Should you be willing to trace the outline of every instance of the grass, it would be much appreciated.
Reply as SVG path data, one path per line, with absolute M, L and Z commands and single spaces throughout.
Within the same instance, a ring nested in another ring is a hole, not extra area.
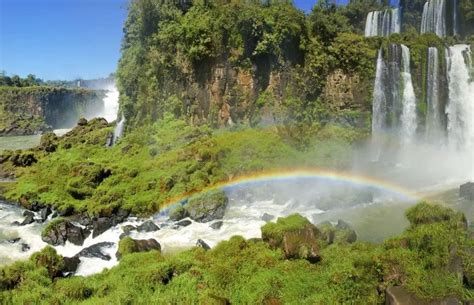
M 455 296 L 460 300 L 468 300 L 474 298 L 474 290 L 465 286 L 455 273 L 447 268 L 450 259 L 449 248 L 463 249 L 474 245 L 467 239 L 466 228 L 449 225 L 450 221 L 436 221 L 432 223 L 413 226 L 397 237 L 380 244 L 357 242 L 353 244 L 334 244 L 321 248 L 322 260 L 315 264 L 299 259 L 286 260 L 280 249 L 272 249 L 264 241 L 246 240 L 237 235 L 208 251 L 196 248 L 165 257 L 156 251 L 124 254 L 118 266 L 89 277 L 56 278 L 52 275 L 61 265 L 53 249 L 47 248 L 29 260 L 0 269 L 0 299 L 7 304 L 35 303 L 39 300 L 46 304 L 219 304 L 226 302 L 238 304 L 384 304 L 384 288 L 394 285 L 401 285 L 422 299 L 431 300 Z M 281 219 L 279 223 L 290 230 L 307 222 L 300 216 L 293 215 L 286 219 Z M 474 261 L 473 254 L 459 252 L 465 263 L 462 268 L 465 272 L 469 272 L 469 263 Z M 422 212 L 438 214 L 436 206 L 430 206 Z

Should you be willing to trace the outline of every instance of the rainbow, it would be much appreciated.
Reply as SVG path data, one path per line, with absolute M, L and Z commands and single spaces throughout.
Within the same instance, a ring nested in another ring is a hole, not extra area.
M 165 205 L 162 205 L 162 211 L 169 208 L 191 196 L 219 189 L 224 189 L 228 188 L 254 185 L 259 183 L 272 182 L 282 182 L 303 179 L 317 179 L 322 181 L 335 182 L 340 182 L 362 187 L 370 187 L 390 193 L 395 194 L 410 201 L 419 201 L 420 197 L 411 191 L 396 184 L 372 177 L 360 175 L 349 172 L 315 168 L 304 168 L 302 169 L 284 169 L 260 171 L 233 177 L 226 181 L 222 181 L 197 191 L 187 193 L 169 200 Z

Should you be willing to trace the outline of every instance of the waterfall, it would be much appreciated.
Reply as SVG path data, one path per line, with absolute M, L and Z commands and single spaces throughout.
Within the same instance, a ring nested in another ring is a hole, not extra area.
M 410 52 L 409 48 L 404 45 L 401 45 L 402 53 L 402 69 L 401 73 L 403 89 L 402 101 L 402 105 L 401 126 L 400 125 L 402 141 L 405 142 L 411 142 L 416 132 L 417 126 L 416 103 L 416 99 L 413 86 L 411 73 L 410 68 Z
M 439 142 L 442 135 L 442 126 L 440 106 L 439 87 L 439 54 L 438 49 L 434 47 L 430 47 L 428 50 L 427 75 L 426 82 L 426 102 L 427 108 L 426 131 L 427 137 L 432 141 L 437 141 Z
M 119 102 L 119 93 L 116 87 L 112 86 L 107 89 L 107 92 L 103 100 L 104 104 L 104 110 L 102 114 L 100 116 L 104 117 L 108 122 L 110 122 L 114 121 L 117 117 L 118 109 L 119 105 L 118 100 Z
M 452 147 L 463 150 L 472 151 L 474 148 L 474 82 L 471 77 L 472 69 L 472 53 L 469 45 L 456 45 L 449 48 L 446 56 L 448 76 L 448 84 L 449 98 L 446 110 L 448 120 L 447 124 L 448 142 Z
M 401 16 L 399 8 L 395 8 L 382 11 L 375 11 L 369 12 L 366 20 L 365 35 L 367 37 L 382 36 L 386 37 L 394 33 L 400 33 Z
M 125 120 L 126 122 L 124 115 L 123 117 L 123 113 L 120 120 L 117 124 L 114 130 L 113 141 L 114 144 L 117 143 L 117 142 L 123 135 Z
M 372 129 L 373 133 L 379 133 L 384 128 L 386 111 L 386 101 L 384 81 L 384 74 L 386 70 L 385 64 L 383 58 L 383 52 L 382 47 L 378 53 L 377 63 L 376 70 L 376 77 L 374 86 L 373 99 L 373 104 Z
M 435 33 L 441 37 L 446 37 L 446 4 L 445 0 L 428 0 L 424 6 L 422 17 L 421 32 L 422 34 L 427 33 Z

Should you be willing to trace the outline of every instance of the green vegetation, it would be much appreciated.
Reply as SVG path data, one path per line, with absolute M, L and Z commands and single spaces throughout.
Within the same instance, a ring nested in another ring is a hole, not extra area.
M 321 245 L 321 261 L 314 264 L 302 259 L 285 259 L 281 249 L 273 249 L 265 242 L 258 240 L 245 240 L 237 235 L 208 251 L 201 248 L 196 248 L 166 257 L 155 251 L 128 254 L 124 251 L 119 266 L 90 277 L 59 278 L 57 273 L 62 267 L 62 262 L 52 248 L 47 248 L 27 261 L 22 261 L 0 269 L 0 299 L 7 304 L 21 304 L 41 301 L 50 304 L 95 304 L 100 303 L 129 304 L 220 304 L 226 302 L 233 304 L 337 304 L 345 303 L 372 304 L 384 304 L 386 286 L 400 285 L 415 296 L 424 300 L 438 300 L 453 296 L 462 301 L 474 298 L 474 286 L 462 281 L 462 275 L 472 275 L 472 268 L 474 243 L 465 228 L 456 226 L 457 217 L 446 219 L 445 215 L 457 215 L 453 211 L 437 206 L 424 204 L 413 207 L 407 214 L 416 219 L 432 219 L 429 223 L 414 224 L 400 236 L 389 240 L 380 245 L 364 243 Z M 277 226 L 282 231 L 300 229 L 310 223 L 297 214 L 284 219 L 279 219 Z M 121 248 L 127 248 L 130 238 L 121 241 Z
M 38 162 L 19 167 L 15 162 L 18 152 L 6 151 L 2 153 L 3 167 L 16 173 L 18 181 L 13 190 L 7 193 L 6 197 L 25 206 L 37 201 L 62 210 L 73 208 L 77 213 L 86 211 L 93 215 L 109 216 L 120 208 L 132 211 L 136 214 L 147 214 L 154 213 L 171 200 L 177 200 L 215 184 L 246 173 L 270 169 L 300 166 L 332 166 L 338 168 L 345 167 L 350 161 L 349 154 L 351 143 L 366 136 L 365 131 L 328 125 L 320 130 L 318 140 L 313 140 L 306 150 L 296 149 L 285 140 L 276 128 L 245 128 L 212 130 L 205 126 L 190 126 L 184 122 L 168 116 L 149 127 L 138 128 L 127 134 L 115 147 L 104 147 L 107 134 L 112 130 L 104 120 L 96 119 L 76 128 L 59 139 L 45 138 L 42 146 L 22 153 L 32 156 Z M 197 198 L 190 200 L 200 203 Z M 47 151 L 54 147 L 54 152 Z

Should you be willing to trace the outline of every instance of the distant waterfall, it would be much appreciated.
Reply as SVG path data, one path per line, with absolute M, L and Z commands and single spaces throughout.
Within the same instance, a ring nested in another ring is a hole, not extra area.
M 119 106 L 119 93 L 116 87 L 114 86 L 108 88 L 105 96 L 103 100 L 104 102 L 104 110 L 102 114 L 100 116 L 104 117 L 108 122 L 110 122 L 114 121 L 117 117 L 118 110 Z
M 400 122 L 401 136 L 403 142 L 411 142 L 416 132 L 417 126 L 416 103 L 416 99 L 413 86 L 411 73 L 410 68 L 410 52 L 409 48 L 404 45 L 401 45 L 402 53 L 402 69 L 401 73 L 403 90 L 402 101 L 402 113 Z
M 430 47 L 428 50 L 427 75 L 426 80 L 426 103 L 427 107 L 426 130 L 427 135 L 431 140 L 435 140 L 439 141 L 442 134 L 442 126 L 440 106 L 439 77 L 439 54 L 438 49 L 434 47 Z
M 441 37 L 446 37 L 446 4 L 445 0 L 428 0 L 424 6 L 422 17 L 421 32 L 422 34 L 427 33 L 435 33 Z
M 448 139 L 448 143 L 456 148 L 470 150 L 474 149 L 474 82 L 471 77 L 472 69 L 472 53 L 469 45 L 456 45 L 449 48 L 446 59 L 448 67 L 448 82 L 449 98 L 446 110 L 448 120 L 447 125 Z
M 395 8 L 382 11 L 375 11 L 369 12 L 366 22 L 365 33 L 365 37 L 384 36 L 388 36 L 394 33 L 400 33 L 401 14 L 399 8 Z

